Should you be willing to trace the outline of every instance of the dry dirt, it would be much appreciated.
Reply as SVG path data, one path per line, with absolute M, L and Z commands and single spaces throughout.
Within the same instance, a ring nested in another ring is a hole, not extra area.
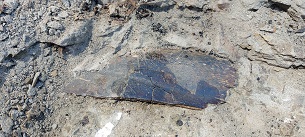
M 137 136 L 237 136 L 288 136 L 301 137 L 305 136 L 305 9 L 305 2 L 301 0 L 157 0 L 59 0 L 0 0 L 0 104 L 1 108 L 0 119 L 0 137 L 13 136 L 25 137 L 30 136 Z M 82 73 L 102 70 L 115 57 L 142 51 L 168 49 L 191 50 L 204 53 L 231 61 L 236 69 L 238 74 L 237 86 L 229 90 L 224 104 L 210 105 L 206 108 L 201 110 L 193 110 L 179 107 L 141 102 L 121 101 L 83 96 L 65 93 L 65 86 Z

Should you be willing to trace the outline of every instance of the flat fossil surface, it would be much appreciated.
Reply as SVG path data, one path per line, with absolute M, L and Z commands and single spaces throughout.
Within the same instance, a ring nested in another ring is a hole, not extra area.
M 70 93 L 74 93 L 78 95 L 91 96 L 101 98 L 110 98 L 124 100 L 140 101 L 165 104 L 173 105 L 196 109 L 200 109 L 204 108 L 209 104 L 217 104 L 224 101 L 228 89 L 234 87 L 236 84 L 237 75 L 235 70 L 230 61 L 195 51 L 177 50 L 157 50 L 159 51 L 145 52 L 139 52 L 114 58 L 108 65 L 99 71 L 91 72 L 86 71 L 82 72 L 65 87 L 64 91 Z

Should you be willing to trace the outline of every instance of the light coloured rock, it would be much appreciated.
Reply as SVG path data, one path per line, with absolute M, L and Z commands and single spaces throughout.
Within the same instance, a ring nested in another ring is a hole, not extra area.
M 5 32 L 0 32 L 0 41 L 2 41 L 6 40 L 9 36 L 9 34 Z
M 260 31 L 265 31 L 266 32 L 273 33 L 277 30 L 276 29 L 274 26 L 268 25 L 263 26 L 265 27 L 260 28 Z
M 164 40 L 165 40 L 171 43 L 181 47 L 187 47 L 191 45 L 193 45 L 192 42 L 192 40 L 186 39 L 185 40 L 185 36 L 181 36 L 173 34 L 171 34 L 171 33 L 167 35 Z
M 37 15 L 40 17 L 42 17 L 44 13 L 44 12 L 45 11 L 41 10 L 37 12 Z
M 64 33 L 63 37 L 55 42 L 59 45 L 64 46 L 72 45 L 80 43 L 87 41 L 91 37 L 92 25 L 92 21 L 87 21 L 79 23 L 71 26 L 73 27 L 68 29 L 70 30 L 66 30 L 68 31 Z
M 58 7 L 54 6 L 50 6 L 48 10 L 50 11 L 48 12 L 55 13 L 56 13 L 60 11 L 60 9 Z
M 163 8 L 171 6 L 176 4 L 176 1 L 174 0 L 157 0 L 153 1 L 149 1 L 145 2 L 145 0 L 142 4 L 141 2 L 141 5 L 146 5 L 150 6 Z
M 92 22 L 91 20 L 87 20 L 87 21 L 76 22 L 76 23 L 69 25 L 61 35 L 61 37 L 56 36 L 57 31 L 53 29 L 50 29 L 49 30 L 50 35 L 43 33 L 42 34 L 37 36 L 37 39 L 42 42 L 48 42 L 53 43 L 57 45 L 63 46 L 67 46 L 82 43 L 88 41 L 91 36 L 92 30 Z M 53 28 L 60 28 L 59 26 L 53 24 L 51 25 L 48 23 Z M 52 32 L 50 32 L 50 30 L 52 30 Z
M 117 3 L 114 3 L 108 6 L 109 10 L 109 14 L 111 15 L 118 14 L 116 9 L 117 5 Z
M 18 64 L 7 71 L 0 67 L 0 71 L 5 71 L 0 77 L 0 82 L 4 91 L 12 85 L 15 91 L 0 96 L 6 96 L 12 99 L 16 98 L 28 99 L 23 103 L 15 103 L 23 107 L 23 111 L 28 111 L 32 106 L 30 102 L 26 92 L 27 86 L 22 92 L 16 80 L 10 78 L 14 72 L 18 80 L 26 76 L 16 70 L 22 69 L 27 74 L 34 75 L 33 71 L 40 71 L 47 76 L 37 83 L 37 97 L 30 100 L 38 104 L 50 106 L 50 110 L 45 109 L 46 121 L 50 121 L 47 126 L 52 126 L 54 130 L 50 130 L 49 135 L 68 136 L 93 136 L 100 129 L 107 124 L 109 118 L 118 110 L 122 110 L 123 119 L 112 132 L 111 136 L 119 136 L 152 133 L 146 135 L 171 136 L 222 136 L 279 136 L 283 135 L 301 136 L 305 135 L 304 108 L 304 69 L 294 69 L 290 67 L 302 65 L 305 51 L 302 33 L 303 20 L 293 21 L 286 12 L 270 9 L 267 0 L 250 0 L 230 1 L 230 8 L 225 11 L 210 12 L 206 13 L 196 11 L 197 7 L 187 7 L 183 5 L 186 9 L 176 7 L 159 8 L 163 5 L 148 5 L 150 9 L 165 10 L 160 12 L 151 10 L 152 16 L 139 20 L 134 17 L 135 11 L 130 15 L 131 19 L 126 22 L 120 23 L 110 20 L 106 9 L 102 9 L 98 14 L 90 16 L 93 11 L 76 14 L 80 0 L 68 0 L 52 1 L 44 0 L 27 2 L 23 0 L 19 0 L 24 7 L 19 7 L 11 14 L 13 21 L 9 24 L 5 23 L 3 34 L 8 35 L 6 39 L 0 42 L 0 60 L 7 62 L 14 51 L 21 46 L 25 50 L 12 58 Z M 162 105 L 121 101 L 117 103 L 113 101 L 79 97 L 66 94 L 56 94 L 68 79 L 70 71 L 80 73 L 84 70 L 93 71 L 107 66 L 107 62 L 112 61 L 114 49 L 119 45 L 123 46 L 120 55 L 124 55 L 125 51 L 131 51 L 156 48 L 160 47 L 181 48 L 188 50 L 200 49 L 205 52 L 221 53 L 231 55 L 236 53 L 241 60 L 241 64 L 233 63 L 239 73 L 239 87 L 229 92 L 227 103 L 216 106 L 209 106 L 206 110 L 196 111 Z M 79 38 L 73 34 L 83 22 L 79 21 L 94 18 L 92 37 L 88 43 L 65 47 L 63 60 L 57 57 L 57 50 L 48 42 L 60 44 L 66 39 L 70 44 L 76 41 L 87 41 L 87 39 L 80 40 L 73 40 L 73 36 L 79 39 L 90 37 L 91 33 L 79 34 Z M 22 46 L 23 40 L 23 31 L 27 32 L 34 29 L 39 43 L 46 41 L 43 53 L 38 45 L 28 47 Z M 290 40 L 293 44 L 289 45 L 277 43 L 267 36 L 263 37 L 259 34 L 269 35 L 272 30 L 268 25 L 277 27 L 276 31 L 277 35 L 271 36 L 276 40 L 283 41 Z M 299 17 L 303 15 L 305 20 L 305 14 L 300 12 L 304 9 L 304 0 L 290 0 L 296 4 L 295 12 L 291 12 Z M 33 133 L 36 127 L 46 127 L 35 121 L 33 126 L 24 129 L 20 124 L 21 131 L 30 136 L 39 136 Z M 167 29 L 167 34 L 161 35 L 157 32 L 152 32 L 151 23 L 161 23 L 163 27 Z M 65 27 L 64 31 L 60 31 L 60 37 L 57 36 L 59 30 L 48 27 L 47 22 L 52 21 L 59 21 Z M 278 122 L 295 116 L 297 122 L 295 128 L 287 127 Z M 90 123 L 85 126 L 80 125 L 79 120 L 85 115 L 89 115 Z M 60 67 L 59 73 L 60 77 L 53 78 L 48 75 L 52 70 Z M 34 22 L 32 18 L 38 11 L 42 11 L 38 15 L 47 20 L 40 25 L 36 23 L 43 22 L 39 18 Z M 48 14 L 50 5 L 59 6 L 52 15 Z M 139 0 L 141 4 L 152 3 L 165 0 Z M 45 81 L 44 87 L 50 94 L 42 94 L 42 90 L 38 87 Z M 19 124 L 26 122 L 19 118 L 13 132 L 18 132 Z M 176 119 L 181 119 L 185 124 L 180 127 L 175 125 Z M 205 0 L 212 2 L 202 7 L 207 8 L 219 0 Z M 225 24 L 222 31 L 218 32 L 217 24 Z M 0 105 L 4 105 L 8 98 L 1 97 Z M 70 1 L 71 7 L 65 7 L 64 1 Z M 106 4 L 115 0 L 98 0 Z M 72 54 L 71 49 L 76 49 L 78 54 Z M 20 62 L 25 62 L 25 68 L 20 67 Z M 145 130 L 141 130 L 133 125 L 140 125 Z M 241 43 L 245 45 L 244 49 L 237 47 Z M 13 45 L 12 38 L 20 43 Z M 127 28 L 128 23 L 133 25 L 132 29 Z M 231 47 L 236 47 L 237 51 L 230 51 Z M 70 15 L 66 17 L 63 13 L 67 11 Z M 243 33 L 250 34 L 245 36 L 236 35 Z M 275 127 L 278 131 L 278 135 L 274 135 Z M 44 133 L 36 132 L 42 136 L 48 136 Z M 77 17 L 81 19 L 76 21 L 71 18 Z M 295 57 L 288 56 L 293 53 L 295 51 Z M 67 118 L 70 122 L 60 121 Z M 293 134 L 284 131 L 289 131 L 294 130 Z M 186 4 L 192 1 L 183 0 Z M 9 14 L 3 13 L 0 18 Z M 271 71 L 276 68 L 278 73 Z M 289 9 L 294 9 L 293 3 Z M 107 26 L 97 31 L 103 25 Z M 44 6 L 40 3 L 49 3 Z M 285 31 L 290 27 L 290 32 Z M 47 33 L 52 32 L 52 37 Z M 31 55 L 33 50 L 36 55 Z M 127 33 L 130 29 L 132 33 Z M 256 38 L 255 33 L 259 33 Z M 227 42 L 233 43 L 231 46 Z M 144 113 L 135 113 L 139 111 Z M 3 110 L 7 110 L 4 106 Z
M 28 85 L 29 87 L 27 93 L 28 96 L 32 97 L 36 95 L 37 93 L 35 88 L 30 85 Z
M 59 126 L 57 124 L 53 124 L 52 127 L 53 131 L 54 130 Z
M 281 124 L 280 127 L 280 131 L 281 135 L 286 136 L 292 136 L 294 131 L 295 125 L 296 122 L 293 120 L 289 118 L 289 121 L 288 118 L 287 118 L 283 121 L 285 122 Z
M 116 127 L 120 120 L 122 116 L 122 112 L 119 112 L 115 114 L 114 113 L 112 117 L 108 119 L 109 121 L 104 127 L 99 130 L 98 131 L 95 135 L 95 137 L 100 137 L 109 136 L 111 133 L 113 129 L 114 128 Z
M 203 6 L 208 4 L 208 1 L 204 0 L 186 0 L 188 1 L 180 0 L 174 0 L 178 3 L 183 3 L 185 6 L 189 7 L 193 7 L 200 8 L 200 9 L 204 7 Z
M 68 0 L 61 0 L 62 4 L 66 7 L 70 7 L 71 5 L 70 1 Z
M 9 117 L 8 116 L 4 116 L 2 117 L 1 118 L 1 124 L 0 122 L 2 130 L 2 131 L 6 133 L 11 133 L 12 131 L 13 124 L 13 120 Z
M 38 76 L 39 77 L 41 73 L 40 72 L 36 72 L 34 76 L 33 81 L 31 86 L 34 87 L 36 84 L 38 80 Z
M 273 56 L 274 53 L 272 49 L 259 34 L 255 34 L 251 36 L 252 37 L 247 38 L 247 42 L 251 47 L 251 49 L 258 53 L 267 54 L 265 55 Z
M 288 14 L 294 16 L 294 19 L 297 20 L 300 18 L 304 20 L 305 18 L 305 1 L 303 0 L 296 0 L 293 2 L 295 3 L 290 6 L 292 7 L 288 13 L 290 13 Z
M 63 30 L 64 28 L 64 26 L 58 22 L 56 21 L 50 21 L 52 22 L 48 22 L 47 25 L 50 29 L 51 28 L 58 30 Z
M 288 13 L 294 20 L 305 19 L 305 5 L 304 8 L 296 5 L 292 5 L 292 8 L 289 8 L 287 12 L 288 12 Z
M 20 14 L 19 17 L 20 20 L 26 20 L 26 16 L 22 14 Z
M 39 27 L 42 33 L 43 32 L 47 32 L 48 30 L 47 25 L 43 23 L 41 23 L 40 22 Z
M 2 63 L 4 59 L 7 55 L 7 52 L 1 51 L 0 54 L 0 63 Z
M 9 14 L 11 14 L 16 8 L 17 10 L 17 8 L 19 5 L 19 1 L 17 0 L 4 0 L 3 2 L 6 6 L 5 10 L 2 12 Z
M 59 13 L 58 16 L 59 17 L 64 19 L 65 18 L 69 16 L 68 12 L 67 11 L 63 11 Z
M 115 0 L 97 0 L 98 4 L 105 4 L 103 5 L 108 4 L 115 2 Z M 118 2 L 123 0 L 117 0 Z
M 294 52 L 298 52 L 294 50 L 294 48 L 295 46 L 291 40 L 290 40 L 288 35 L 282 34 L 273 33 L 271 34 L 265 35 L 261 35 L 264 40 L 270 45 L 274 47 L 274 48 L 279 54 L 289 56 L 296 57 L 296 53 Z
M 227 9 L 230 5 L 230 4 L 229 0 L 218 0 L 217 3 L 217 8 L 221 10 Z
M 51 36 L 55 35 L 56 31 L 53 29 L 49 29 L 48 34 Z
M 299 6 L 301 8 L 305 9 L 305 1 L 303 0 L 294 0 L 294 1 L 298 7 Z
M 6 15 L 0 18 L 1 23 L 2 22 L 4 22 L 8 24 L 12 22 L 13 21 L 13 17 L 10 15 Z
M 248 44 L 251 46 L 248 56 L 251 60 L 257 60 L 261 61 L 277 66 L 285 68 L 289 68 L 293 66 L 304 66 L 305 62 L 301 59 L 305 57 L 304 55 L 305 51 L 305 50 L 303 46 L 301 46 L 294 44 L 294 42 L 290 39 L 288 34 L 279 32 L 278 31 L 274 33 L 263 32 L 259 32 L 262 34 L 257 34 L 253 35 L 247 39 Z
M 244 7 L 248 8 L 250 10 L 258 10 L 261 6 L 262 8 L 263 4 L 268 2 L 268 0 L 241 0 L 242 3 Z

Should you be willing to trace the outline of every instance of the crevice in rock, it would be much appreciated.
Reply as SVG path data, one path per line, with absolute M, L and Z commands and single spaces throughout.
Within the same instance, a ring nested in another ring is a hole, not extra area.
M 256 9 L 252 8 L 247 10 L 250 11 L 255 12 L 259 10 L 260 9 Z
M 291 68 L 296 69 L 305 69 L 305 65 L 291 65 Z
M 187 10 L 185 9 L 198 12 L 203 12 L 204 11 L 203 8 L 196 7 L 192 6 L 179 6 L 178 9 L 182 11 Z
M 112 54 L 115 54 L 119 52 L 123 47 L 125 45 L 126 45 L 127 42 L 125 41 L 129 41 L 128 40 L 130 36 L 131 34 L 132 36 L 133 26 L 130 26 L 125 33 L 123 37 L 118 45 L 115 49 L 114 53 Z
M 271 0 L 268 0 L 269 5 L 267 6 L 270 8 L 274 10 L 283 11 L 287 12 L 287 10 L 292 6 L 284 4 L 283 3 L 275 2 Z
M 158 2 L 160 3 L 146 3 L 142 4 L 137 8 L 140 9 L 138 8 L 146 9 L 153 12 L 166 12 L 174 8 L 175 6 L 175 4 L 170 4 L 165 6 L 161 6 L 162 2 Z
M 80 53 L 84 52 L 89 44 L 83 43 L 81 43 L 73 45 L 64 46 L 58 45 L 54 43 L 50 42 L 40 42 L 38 43 L 47 44 L 47 46 L 51 47 L 55 47 L 56 49 L 56 50 L 60 56 L 64 58 L 69 54 L 75 56 L 79 55 Z
M 282 64 L 282 65 L 277 63 L 273 63 L 270 61 L 277 61 L 274 59 L 266 58 L 266 54 L 265 56 L 263 53 L 260 53 L 256 52 L 255 56 L 251 55 L 249 55 L 249 52 L 251 51 L 246 51 L 248 55 L 248 59 L 252 61 L 258 61 L 268 64 L 268 65 L 277 67 L 287 69 L 291 69 L 289 68 L 296 69 L 305 69 L 304 65 L 304 59 L 299 59 L 289 55 L 283 55 L 275 54 L 274 56 L 278 57 L 282 59 L 282 61 L 290 62 L 292 62 L 292 63 L 291 65 L 286 65 Z M 298 60 L 303 62 L 303 64 L 298 65 L 294 64 L 293 63 L 294 61 L 293 62 L 291 61 L 286 60 L 288 59 L 283 59 L 284 56 L 286 56 L 292 59 L 289 60 L 292 60 Z M 267 55 L 267 57 L 268 56 L 270 55 Z

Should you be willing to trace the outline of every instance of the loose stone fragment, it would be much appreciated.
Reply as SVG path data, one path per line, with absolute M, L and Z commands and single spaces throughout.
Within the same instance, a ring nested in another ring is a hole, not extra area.
M 179 120 L 177 120 L 176 123 L 178 126 L 182 126 L 183 125 L 183 121 Z

